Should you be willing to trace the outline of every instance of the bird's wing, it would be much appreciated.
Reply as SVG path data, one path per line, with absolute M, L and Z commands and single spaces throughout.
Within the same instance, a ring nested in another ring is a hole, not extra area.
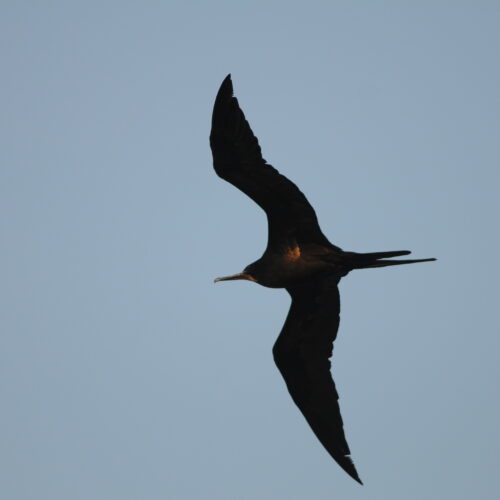
M 262 155 L 260 146 L 234 96 L 230 75 L 228 75 L 221 85 L 214 104 L 210 141 L 216 174 L 242 191 L 258 204 L 268 214 L 269 246 L 279 246 L 291 241 L 298 243 L 315 243 L 328 246 L 333 246 L 321 232 L 314 210 L 298 187 L 266 162 Z
M 273 348 L 274 359 L 286 383 L 291 396 L 317 437 L 329 453 L 346 472 L 357 481 L 361 482 L 350 456 L 350 451 L 345 437 L 336 388 L 330 372 L 330 359 L 339 324 L 340 300 L 337 286 L 339 278 L 335 276 L 328 276 L 288 289 L 292 299 L 291 307 L 282 330 Z

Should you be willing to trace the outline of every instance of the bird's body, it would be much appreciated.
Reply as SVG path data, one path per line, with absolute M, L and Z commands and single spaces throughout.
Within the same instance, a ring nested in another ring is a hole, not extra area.
M 340 263 L 334 263 L 335 255 L 328 249 L 319 245 L 307 244 L 301 246 L 295 242 L 291 242 L 290 244 L 276 250 L 267 250 L 260 259 L 246 268 L 250 275 L 254 277 L 257 283 L 270 288 L 287 288 L 298 284 L 303 281 L 311 278 L 314 274 L 333 273 L 341 273 Z M 328 257 L 333 259 L 328 263 Z
M 210 139 L 216 173 L 249 196 L 266 212 L 268 223 L 268 245 L 261 258 L 248 266 L 240 273 L 215 280 L 219 281 L 245 279 L 272 288 L 286 288 L 292 298 L 292 304 L 283 328 L 273 348 L 274 359 L 286 383 L 292 398 L 325 448 L 346 472 L 361 483 L 353 463 L 344 434 L 337 393 L 330 371 L 330 359 L 339 324 L 340 303 L 337 285 L 341 278 L 354 269 L 381 267 L 428 261 L 436 259 L 392 260 L 388 259 L 409 254 L 407 250 L 369 253 L 347 252 L 329 242 L 320 229 L 314 210 L 300 190 L 263 159 L 259 145 L 234 96 L 231 79 L 229 74 L 222 84 L 215 101 Z

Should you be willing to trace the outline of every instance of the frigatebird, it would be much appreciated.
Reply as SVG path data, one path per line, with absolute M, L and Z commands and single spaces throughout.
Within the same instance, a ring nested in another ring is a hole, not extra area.
M 338 286 L 339 280 L 353 270 L 432 261 L 437 259 L 390 260 L 390 258 L 411 254 L 408 250 L 365 253 L 345 251 L 329 242 L 320 229 L 314 210 L 298 187 L 266 162 L 262 155 L 260 146 L 234 96 L 230 74 L 222 83 L 215 100 L 210 138 L 214 167 L 216 174 L 242 191 L 259 205 L 266 212 L 268 224 L 268 243 L 262 257 L 249 265 L 240 273 L 215 279 L 215 281 L 236 280 L 250 280 L 266 287 L 286 289 L 292 298 L 291 306 L 283 327 L 273 347 L 274 360 L 286 383 L 289 393 L 319 440 L 337 463 L 354 479 L 362 484 L 350 455 L 350 450 L 346 440 L 338 401 L 339 397 L 330 371 L 331 367 L 330 359 L 339 324 L 340 304 Z

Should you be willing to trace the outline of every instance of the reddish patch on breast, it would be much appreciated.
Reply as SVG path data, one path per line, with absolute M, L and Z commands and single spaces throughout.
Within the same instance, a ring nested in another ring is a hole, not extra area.
M 284 257 L 286 261 L 291 262 L 298 260 L 300 258 L 301 254 L 300 248 L 298 246 L 291 248 L 285 252 Z

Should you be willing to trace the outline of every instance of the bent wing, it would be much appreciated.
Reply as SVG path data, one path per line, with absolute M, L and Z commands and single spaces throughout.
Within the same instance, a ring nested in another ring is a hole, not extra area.
M 231 78 L 229 74 L 221 85 L 214 104 L 210 141 L 216 173 L 246 194 L 266 212 L 268 220 L 269 238 L 268 246 L 278 246 L 294 240 L 298 243 L 315 243 L 329 246 L 333 246 L 321 232 L 314 210 L 298 187 L 266 162 L 262 156 L 260 147 L 233 93 Z
M 355 467 L 350 457 L 350 451 L 346 440 L 338 401 L 339 397 L 330 370 L 330 359 L 339 324 L 340 302 L 337 285 L 339 280 L 337 276 L 330 276 L 288 290 L 292 298 L 292 304 L 282 330 L 273 348 L 275 362 L 285 381 L 291 397 L 306 419 L 316 436 L 334 459 L 349 475 L 362 484 Z

